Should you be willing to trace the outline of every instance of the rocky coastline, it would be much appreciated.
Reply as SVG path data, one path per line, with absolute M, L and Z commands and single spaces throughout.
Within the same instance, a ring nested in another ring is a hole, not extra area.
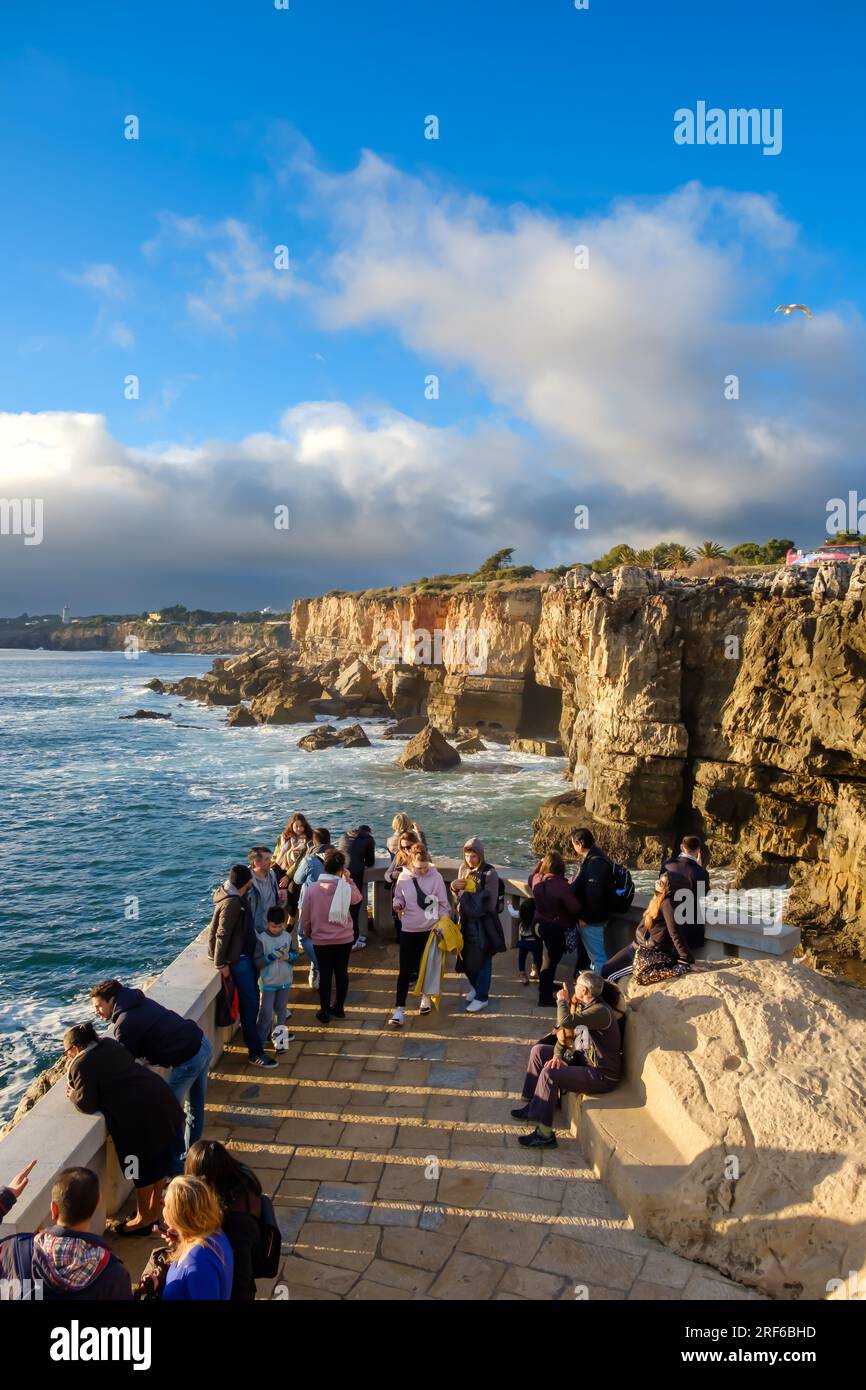
M 416 736 L 427 724 L 454 743 L 500 744 L 566 755 L 569 789 L 542 805 L 535 826 L 536 849 L 562 848 L 576 822 L 592 825 L 612 854 L 639 867 L 653 867 L 675 837 L 689 829 L 705 836 L 714 863 L 732 865 L 740 887 L 791 886 L 790 919 L 826 935 L 842 957 L 866 958 L 866 561 L 827 564 L 811 578 L 790 569 L 699 579 L 671 577 L 629 564 L 602 576 L 578 566 L 557 584 L 514 586 L 494 593 L 481 586 L 450 594 L 340 594 L 294 603 L 289 642 L 215 660 L 209 674 L 151 688 L 226 708 L 230 725 L 390 718 L 394 734 L 406 720 Z M 415 660 L 402 644 L 396 658 L 384 634 L 484 634 L 484 670 L 467 658 L 465 643 L 445 641 L 440 660 Z M 453 762 L 450 753 L 428 763 L 432 768 Z

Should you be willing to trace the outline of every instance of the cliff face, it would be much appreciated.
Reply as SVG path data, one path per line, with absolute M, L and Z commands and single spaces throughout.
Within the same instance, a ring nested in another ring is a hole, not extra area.
M 392 711 L 399 717 L 423 713 L 445 733 L 476 725 L 514 733 L 527 727 L 525 697 L 533 666 L 533 636 L 540 622 L 542 590 L 528 587 L 495 594 L 469 591 L 451 596 L 405 596 L 382 600 L 359 595 L 339 595 L 295 602 L 292 612 L 292 630 L 301 664 L 319 669 L 359 659 L 371 670 Z
M 84 621 L 54 628 L 34 627 L 9 628 L 3 634 L 3 644 L 11 648 L 67 651 L 124 650 L 130 636 L 139 640 L 142 650 L 151 652 L 216 654 L 245 652 L 268 646 L 286 648 L 292 643 L 289 623 L 231 623 L 197 626 L 184 624 L 135 622 L 125 623 L 92 623 Z
M 615 856 L 651 868 L 678 833 L 695 832 L 707 838 L 714 864 L 734 864 L 741 886 L 792 885 L 791 918 L 841 929 L 840 948 L 866 957 L 866 627 L 862 573 L 829 595 L 824 581 L 811 592 L 794 575 L 762 576 L 750 583 L 725 577 L 689 584 L 622 569 L 613 581 L 578 576 L 576 586 L 384 600 L 344 594 L 295 604 L 291 624 L 301 665 L 326 671 L 360 658 L 369 668 L 396 716 L 423 713 L 446 734 L 466 726 L 550 735 L 557 723 L 574 788 L 544 805 L 536 824 L 537 848 L 565 847 L 569 828 L 588 823 Z M 466 652 L 443 645 L 438 666 L 419 646 L 419 661 L 387 661 L 388 633 L 456 633 L 485 632 L 485 673 L 474 673 Z
M 536 679 L 563 690 L 561 734 L 579 788 L 543 808 L 538 827 L 540 844 L 561 843 L 568 828 L 580 820 L 598 823 L 601 836 L 646 866 L 658 863 L 658 853 L 672 834 L 690 830 L 705 834 L 715 863 L 735 863 L 740 884 L 753 887 L 791 881 L 793 917 L 844 926 L 848 946 L 866 957 L 866 628 L 862 596 L 822 599 L 778 596 L 723 580 L 692 587 L 671 585 L 661 592 L 619 596 L 565 589 L 546 590 L 534 642 Z

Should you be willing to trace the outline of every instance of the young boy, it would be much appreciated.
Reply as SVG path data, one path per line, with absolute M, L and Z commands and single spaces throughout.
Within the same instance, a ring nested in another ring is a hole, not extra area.
M 265 932 L 256 933 L 255 965 L 259 973 L 260 1003 L 257 1020 L 257 1026 L 262 1045 L 266 1044 L 273 1028 L 273 1044 L 276 1051 L 286 1051 L 294 1036 L 286 1027 L 288 999 L 293 977 L 292 965 L 299 953 L 292 948 L 292 937 L 284 922 L 285 910 L 278 906 L 271 906 L 266 913 Z

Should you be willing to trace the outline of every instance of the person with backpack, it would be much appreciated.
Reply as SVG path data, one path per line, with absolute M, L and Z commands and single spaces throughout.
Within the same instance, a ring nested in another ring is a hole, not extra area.
M 209 930 L 208 955 L 223 976 L 231 976 L 236 989 L 241 1027 L 251 1066 L 273 1070 L 277 1065 L 275 1060 L 266 1056 L 258 1031 L 259 994 L 255 967 L 256 935 L 247 899 L 253 874 L 247 865 L 237 864 L 232 867 L 227 880 L 213 895 L 214 908 Z
M 539 978 L 538 1006 L 546 1008 L 555 1006 L 554 987 L 555 972 L 566 949 L 566 932 L 575 927 L 580 908 L 565 872 L 565 862 L 560 854 L 554 850 L 537 864 L 530 875 L 527 886 L 535 904 L 535 930 L 543 946 L 542 962 Z
M 576 829 L 570 836 L 571 845 L 579 865 L 578 873 L 571 887 L 579 905 L 578 932 L 591 962 L 592 970 L 600 976 L 606 960 L 605 934 L 609 918 L 617 905 L 613 864 L 596 843 L 592 832 L 587 829 Z
M 544 1042 L 532 1046 L 523 1089 L 524 1106 L 511 1110 L 513 1118 L 534 1123 L 535 1131 L 519 1138 L 519 1143 L 526 1148 L 556 1147 L 557 1142 L 553 1127 L 554 1111 L 560 1092 L 592 1095 L 603 1094 L 615 1089 L 622 1075 L 622 1025 L 624 1006 L 619 990 L 591 970 L 577 976 L 571 995 L 564 987 L 557 996 L 557 1022 L 554 1045 Z
M 103 1020 L 110 1020 L 114 1038 L 127 1049 L 134 1059 L 143 1059 L 151 1065 L 168 1069 L 167 1084 L 187 1113 L 186 1140 L 173 1165 L 175 1174 L 182 1171 L 183 1156 L 190 1145 L 200 1138 L 204 1128 L 206 1094 L 209 1068 L 213 1053 L 210 1041 L 196 1023 L 165 1007 L 139 989 L 124 986 L 114 978 L 93 986 L 89 994 L 96 1012 Z
M 235 1158 L 220 1141 L 200 1140 L 188 1152 L 184 1170 L 186 1175 L 204 1180 L 216 1195 L 222 1212 L 222 1229 L 232 1249 L 233 1259 L 232 1301 L 253 1301 L 256 1296 L 256 1277 L 272 1277 L 278 1270 L 281 1246 L 281 1237 L 270 1199 L 264 1195 L 260 1181 L 254 1172 Z
M 304 898 L 308 885 L 315 883 L 324 871 L 324 857 L 332 847 L 330 833 L 327 828 L 319 827 L 313 831 L 311 850 L 298 862 L 293 881 L 299 893 L 298 901 L 299 941 L 301 946 L 310 962 L 309 978 L 308 983 L 310 989 L 318 991 L 320 983 L 318 962 L 315 947 L 311 939 L 304 934 L 300 924 Z
M 18 1233 L 0 1241 L 0 1300 L 19 1301 L 40 1298 L 46 1301 L 132 1301 L 131 1277 L 122 1263 L 109 1249 L 106 1240 L 90 1231 L 90 1224 L 101 1200 L 98 1175 L 86 1167 L 73 1167 L 61 1171 L 53 1183 L 50 1202 L 52 1225 L 34 1234 Z M 0 1215 L 5 1216 L 3 1193 L 9 1193 L 14 1201 L 26 1185 L 32 1163 L 5 1189 L 0 1189 Z
M 412 977 L 418 975 L 430 931 L 434 929 L 440 917 L 449 916 L 449 901 L 442 875 L 431 863 L 426 845 L 417 839 L 408 850 L 408 862 L 400 871 L 395 884 L 393 904 L 394 912 L 400 918 L 399 969 L 394 1012 L 388 1022 L 390 1028 L 398 1029 L 404 1026 L 405 1006 Z M 429 996 L 422 994 L 419 1011 L 423 1016 L 431 1012 L 433 1005 Z
M 392 900 L 392 916 L 395 933 L 395 940 L 399 945 L 401 933 L 400 915 L 393 908 L 393 895 L 397 880 L 401 872 L 409 863 L 411 851 L 415 844 L 424 843 L 419 835 L 409 828 L 398 835 L 392 849 L 392 836 L 387 841 L 391 854 L 391 860 L 384 874 L 384 881 L 390 888 Z
M 352 905 L 351 911 L 354 939 L 353 950 L 364 949 L 367 945 L 366 935 L 360 932 L 360 916 L 364 900 L 366 870 L 375 866 L 376 849 L 375 842 L 369 825 L 363 824 L 342 835 L 338 843 L 338 849 L 345 855 L 349 874 L 361 894 L 361 901 Z
M 486 860 L 483 843 L 476 837 L 470 837 L 464 844 L 460 874 L 450 885 L 456 901 L 463 942 L 460 965 L 469 980 L 469 990 L 462 996 L 467 1002 L 466 1013 L 476 1013 L 488 1007 L 494 955 L 506 949 L 499 913 L 503 910 L 504 893 L 498 873 Z

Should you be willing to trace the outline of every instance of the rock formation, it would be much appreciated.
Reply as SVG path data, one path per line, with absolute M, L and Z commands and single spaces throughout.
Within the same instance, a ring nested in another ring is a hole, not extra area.
M 170 720 L 172 717 L 170 713 L 166 713 L 151 711 L 143 709 L 138 709 L 134 713 L 118 717 L 122 720 Z
M 461 761 L 460 755 L 434 726 L 428 725 L 425 729 L 410 739 L 398 762 L 402 768 L 429 771 L 445 770 L 458 766 Z
M 710 577 L 667 577 L 634 565 L 603 576 L 576 565 L 562 583 L 389 596 L 341 594 L 294 603 L 291 652 L 266 649 L 215 664 L 209 677 L 179 681 L 166 691 L 233 707 L 245 700 L 255 720 L 393 715 L 389 736 L 406 737 L 431 724 L 442 734 L 549 750 L 558 735 L 573 789 L 545 804 L 536 824 L 536 849 L 563 848 L 570 827 L 587 823 L 616 857 L 644 867 L 654 867 L 674 836 L 691 830 L 706 836 L 714 864 L 732 863 L 743 886 L 792 885 L 791 919 L 844 929 L 846 948 L 866 956 L 866 714 L 864 710 L 866 558 L 852 566 L 824 565 L 816 578 L 792 567 Z
M 315 751 L 331 747 L 370 747 L 370 741 L 360 724 L 355 724 L 339 731 L 333 725 L 319 725 L 309 734 L 298 740 L 298 747 L 308 751 Z
M 804 966 L 764 961 L 745 962 L 631 993 L 626 1034 L 626 1078 L 609 1096 L 569 1102 L 567 1110 L 587 1155 L 641 1233 L 657 1238 L 680 1255 L 712 1265 L 727 1276 L 778 1298 L 824 1298 L 830 1281 L 866 1274 L 866 1111 L 866 991 L 828 980 Z

